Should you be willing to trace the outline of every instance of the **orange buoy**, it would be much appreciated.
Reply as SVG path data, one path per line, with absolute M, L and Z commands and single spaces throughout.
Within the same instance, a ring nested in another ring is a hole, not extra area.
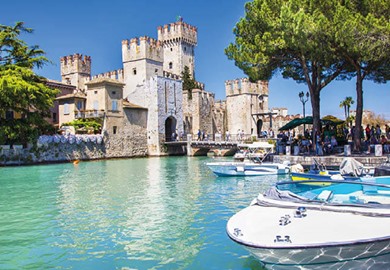
M 72 164 L 77 165 L 79 162 L 79 160 L 76 160 L 72 162 L 74 163 Z

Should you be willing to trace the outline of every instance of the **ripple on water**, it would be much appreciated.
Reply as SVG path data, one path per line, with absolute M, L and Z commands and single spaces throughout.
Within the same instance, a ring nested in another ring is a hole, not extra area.
M 80 162 L 76 167 L 72 164 L 61 164 L 8 168 L 2 168 L 0 179 L 0 269 L 7 269 L 121 269 L 257 269 L 258 265 L 246 251 L 228 239 L 225 230 L 226 223 L 229 217 L 239 210 L 248 205 L 256 195 L 277 180 L 275 177 L 248 177 L 244 178 L 228 177 L 215 177 L 205 165 L 206 158 L 173 157 L 169 158 L 128 159 L 91 162 Z

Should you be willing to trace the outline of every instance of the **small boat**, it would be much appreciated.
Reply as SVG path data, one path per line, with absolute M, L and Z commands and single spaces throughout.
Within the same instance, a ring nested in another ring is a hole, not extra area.
M 313 159 L 315 163 L 311 165 L 309 171 L 305 172 L 302 166 L 298 164 L 291 166 L 291 177 L 292 181 L 317 180 L 317 181 L 302 182 L 302 184 L 313 185 L 330 185 L 330 182 L 323 182 L 320 180 L 357 180 L 364 176 L 374 175 L 374 168 L 365 166 L 363 164 L 352 158 L 344 158 L 340 165 L 339 170 L 328 170 L 324 165 L 319 163 L 316 159 Z
M 281 174 L 285 174 L 289 173 L 290 163 L 285 161 L 284 163 L 258 162 L 260 163 L 252 162 L 210 162 L 205 164 L 218 176 L 257 176 L 262 175 Z
M 390 269 L 390 185 L 390 177 L 384 178 L 371 177 L 371 181 L 337 181 L 330 186 L 292 193 L 291 187 L 284 191 L 279 185 L 273 187 L 264 194 L 260 194 L 251 204 L 231 217 L 228 222 L 226 228 L 228 236 L 234 241 L 243 246 L 268 269 Z M 292 185 L 296 182 L 292 181 L 283 185 Z
M 274 145 L 267 142 L 253 142 L 255 143 L 247 144 L 238 144 L 238 150 L 234 155 L 233 157 L 235 161 L 241 161 L 257 159 L 263 160 L 268 154 L 269 153 L 274 151 Z
M 243 161 L 211 162 L 205 163 L 215 175 L 220 176 L 253 176 L 268 175 L 285 174 L 289 173 L 290 169 L 290 161 L 284 161 L 283 163 L 263 162 L 267 157 L 273 150 L 273 145 L 268 143 L 260 142 L 250 144 L 245 144 L 245 147 L 252 150 L 245 154 L 245 157 Z M 263 149 L 260 156 L 260 149 Z

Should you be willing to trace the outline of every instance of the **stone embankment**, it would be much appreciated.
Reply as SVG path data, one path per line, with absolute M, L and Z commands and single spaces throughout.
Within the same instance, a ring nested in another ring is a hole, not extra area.
M 129 138 L 119 135 L 102 136 L 104 135 L 65 135 L 43 136 L 40 137 L 37 144 L 24 149 L 20 147 L 16 146 L 12 148 L 8 146 L 0 146 L 0 165 L 22 165 L 46 163 L 65 162 L 79 160 L 91 160 L 117 158 L 143 157 L 147 156 L 147 143 L 144 136 L 137 136 Z
M 309 166 L 313 164 L 317 161 L 318 163 L 323 165 L 328 168 L 338 167 L 341 163 L 347 156 L 342 155 L 318 156 L 313 156 L 307 155 L 303 156 L 275 155 L 272 157 L 274 162 L 290 161 L 291 164 L 300 164 L 304 166 Z M 378 166 L 382 164 L 387 160 L 387 156 L 363 155 L 351 155 L 353 156 L 348 156 L 355 159 L 361 163 L 365 166 L 370 167 L 374 167 Z

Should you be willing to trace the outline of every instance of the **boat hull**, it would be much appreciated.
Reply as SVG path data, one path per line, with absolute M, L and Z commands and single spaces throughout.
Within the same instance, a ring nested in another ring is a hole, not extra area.
M 234 162 L 230 163 L 217 162 L 213 163 L 209 163 L 205 164 L 213 171 L 213 173 L 219 176 L 253 176 L 266 175 L 285 174 L 289 173 L 289 167 L 283 164 L 268 163 L 255 164 L 257 163 L 241 163 L 237 162 L 237 163 Z
M 368 243 L 345 246 L 326 247 L 295 249 L 266 249 L 245 247 L 252 255 L 262 262 L 263 265 L 268 269 L 309 269 L 313 270 L 334 269 L 344 269 L 348 270 L 353 269 L 390 269 L 390 258 L 389 241 L 377 241 Z
M 307 183 L 303 182 L 299 184 L 307 185 L 324 186 L 328 186 L 332 184 L 328 182 L 321 182 L 321 180 L 325 180 L 328 181 L 333 179 L 334 180 L 347 180 L 349 181 L 361 179 L 359 177 L 347 176 L 342 176 L 336 172 L 328 173 L 329 174 L 313 173 L 309 173 L 291 172 L 291 180 L 294 181 L 317 180 L 315 181 L 311 181 Z
M 242 210 L 230 218 L 227 224 L 227 233 L 231 239 L 243 246 L 269 269 L 390 269 L 390 216 L 380 217 L 363 215 L 320 209 L 308 209 L 305 217 L 294 217 L 294 209 L 282 207 L 264 206 L 254 204 Z M 281 220 L 288 215 L 289 222 L 283 225 Z

